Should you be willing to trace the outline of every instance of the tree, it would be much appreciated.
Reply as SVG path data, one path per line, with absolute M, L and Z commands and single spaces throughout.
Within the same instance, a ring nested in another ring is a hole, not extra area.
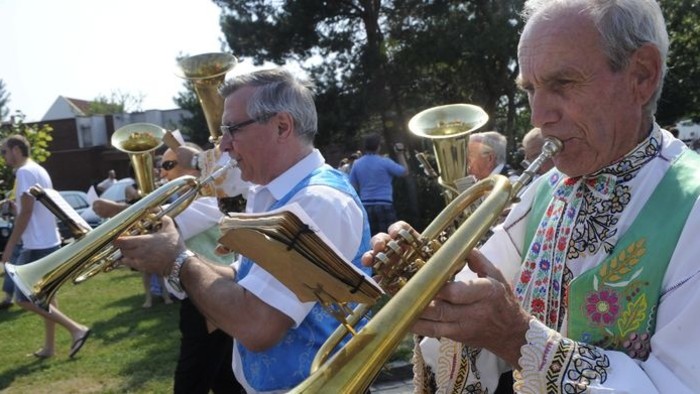
M 516 15 L 522 4 L 522 0 L 507 0 L 495 2 L 484 0 L 461 1 L 439 0 L 428 2 L 416 0 L 395 1 L 385 0 L 292 0 L 284 1 L 262 0 L 214 0 L 217 4 L 226 10 L 221 23 L 227 41 L 235 54 L 252 58 L 258 64 L 269 61 L 281 64 L 290 61 L 303 62 L 308 59 L 319 59 L 306 67 L 317 86 L 320 133 L 317 142 L 320 146 L 331 143 L 341 143 L 353 150 L 358 148 L 359 136 L 368 131 L 381 131 L 388 146 L 397 140 L 422 149 L 430 145 L 407 134 L 406 125 L 411 116 L 423 109 L 437 105 L 464 102 L 480 105 L 492 115 L 491 128 L 496 126 L 508 135 L 513 135 L 520 108 L 524 103 L 513 82 L 517 74 L 516 49 L 520 20 Z
M 674 124 L 680 120 L 690 118 L 700 122 L 700 4 L 695 0 L 662 0 L 660 3 L 665 15 L 669 32 L 670 44 L 668 64 L 669 69 L 657 112 L 657 120 L 662 125 Z
M 10 93 L 6 91 L 5 82 L 0 78 L 0 121 L 3 121 L 9 114 L 10 110 L 8 106 L 10 99 Z
M 25 136 L 29 142 L 31 147 L 31 158 L 38 163 L 46 161 L 51 154 L 49 150 L 50 143 L 53 139 L 52 135 L 53 129 L 49 124 L 37 125 L 28 125 L 24 123 L 25 115 L 17 110 L 15 115 L 11 117 L 11 122 L 4 124 L 0 127 L 0 141 L 10 136 L 18 134 Z M 4 158 L 0 158 L 0 180 L 3 180 L 0 189 L 6 194 L 12 189 L 13 185 L 14 175 L 11 167 L 5 163 Z
M 144 96 L 143 94 L 134 95 L 117 90 L 110 93 L 110 96 L 100 95 L 90 102 L 87 115 L 98 115 L 117 114 L 129 112 L 141 111 L 141 107 Z

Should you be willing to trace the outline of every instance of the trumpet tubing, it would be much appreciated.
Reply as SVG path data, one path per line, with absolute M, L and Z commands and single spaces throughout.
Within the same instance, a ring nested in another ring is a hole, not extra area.
M 19 266 L 8 263 L 4 264 L 6 271 L 23 294 L 37 305 L 47 310 L 51 300 L 62 285 L 71 280 L 78 282 L 86 279 L 103 270 L 108 270 L 114 267 L 115 260 L 121 257 L 120 252 L 110 243 L 123 234 L 132 235 L 149 232 L 156 229 L 160 218 L 165 215 L 176 216 L 192 202 L 201 188 L 236 165 L 235 161 L 231 161 L 200 181 L 191 176 L 183 176 L 171 181 L 138 201 L 126 209 L 72 243 L 41 259 L 25 265 Z M 168 202 L 173 195 L 180 196 L 166 208 L 154 215 L 153 210 Z
M 413 247 L 404 253 L 400 244 L 391 245 L 382 253 L 378 254 L 375 269 L 381 272 L 396 271 L 395 267 L 391 264 L 392 256 L 399 254 L 401 271 L 408 266 L 410 280 L 383 278 L 379 284 L 392 287 L 398 283 L 405 284 L 370 321 L 324 364 L 314 362 L 314 368 L 310 376 L 291 392 L 297 393 L 344 392 L 364 392 L 370 385 L 383 366 L 425 308 L 449 279 L 460 269 L 469 253 L 498 220 L 504 210 L 515 200 L 546 157 L 551 157 L 563 148 L 561 143 L 555 140 L 545 141 L 541 160 L 537 160 L 526 170 L 530 175 L 525 174 L 513 184 L 504 176 L 494 175 L 484 179 L 460 194 L 435 218 L 418 240 L 404 232 L 402 236 L 406 245 Z M 466 209 L 480 200 L 482 201 L 458 228 L 446 238 L 445 232 Z M 342 338 L 343 326 L 331 335 L 332 346 L 323 346 L 319 353 L 324 359 Z M 355 312 L 368 310 L 367 306 L 360 305 Z M 354 314 L 353 319 L 359 320 Z

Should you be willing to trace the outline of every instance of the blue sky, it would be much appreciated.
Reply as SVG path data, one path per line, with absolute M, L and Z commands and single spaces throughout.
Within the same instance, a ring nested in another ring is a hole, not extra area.
M 183 87 L 183 81 L 174 74 L 176 57 L 181 54 L 195 54 L 221 51 L 223 38 L 218 24 L 220 9 L 210 0 L 0 0 L 0 75 L 10 96 L 9 106 L 12 112 L 20 109 L 27 117 L 27 121 L 39 121 L 59 95 L 80 99 L 91 100 L 99 96 L 107 96 L 116 91 L 144 97 L 141 109 L 170 109 L 176 107 L 172 99 Z M 239 74 L 253 69 L 251 62 L 244 59 L 230 74 Z

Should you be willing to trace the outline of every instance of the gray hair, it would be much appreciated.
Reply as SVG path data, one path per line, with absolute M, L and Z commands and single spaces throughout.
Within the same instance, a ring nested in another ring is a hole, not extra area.
M 506 150 L 507 140 L 505 136 L 495 130 L 472 134 L 469 138 L 469 142 L 478 142 L 485 146 L 487 150 L 482 152 L 492 151 L 495 155 L 497 164 L 505 164 L 506 160 Z
M 662 74 L 653 96 L 644 106 L 643 111 L 646 116 L 652 117 L 656 111 L 658 101 L 661 95 L 664 77 L 667 70 L 666 60 L 668 55 L 669 41 L 664 18 L 657 1 L 653 0 L 526 0 L 522 14 L 526 24 L 538 18 L 554 17 L 556 13 L 564 10 L 579 9 L 581 13 L 590 17 L 600 34 L 603 48 L 613 71 L 619 71 L 625 68 L 629 63 L 631 54 L 645 44 L 650 43 L 654 45 L 660 53 L 662 65 Z
M 296 134 L 304 141 L 312 143 L 317 131 L 317 114 L 312 92 L 313 86 L 310 82 L 295 78 L 290 72 L 281 68 L 262 70 L 239 76 L 225 82 L 219 89 L 220 95 L 225 98 L 241 88 L 251 86 L 256 88 L 247 105 L 247 115 L 259 121 L 266 121 L 275 114 L 282 112 L 289 113 L 293 120 Z
M 177 159 L 182 168 L 190 170 L 192 169 L 199 170 L 193 164 L 191 159 L 196 156 L 203 150 L 196 145 L 194 146 L 187 144 L 177 147 L 174 151 Z

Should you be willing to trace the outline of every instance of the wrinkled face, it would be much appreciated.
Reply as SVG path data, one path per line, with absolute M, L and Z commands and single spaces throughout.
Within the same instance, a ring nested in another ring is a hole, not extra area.
M 554 136 L 564 143 L 563 151 L 554 157 L 554 162 L 558 169 L 569 176 L 578 176 L 592 173 L 614 162 L 635 147 L 641 140 L 641 104 L 636 94 L 630 66 L 618 72 L 612 71 L 599 43 L 599 34 L 590 20 L 571 11 L 565 11 L 546 19 L 531 20 L 524 30 L 519 47 L 519 60 L 521 73 L 518 83 L 527 92 L 532 112 L 532 126 L 541 128 L 543 136 Z
M 496 156 L 492 149 L 486 145 L 479 142 L 471 141 L 468 144 L 468 160 L 469 162 L 468 173 L 475 176 L 479 180 L 488 177 L 496 166 Z
M 265 185 L 275 178 L 278 174 L 278 162 L 281 152 L 278 151 L 278 146 L 275 142 L 278 135 L 278 127 L 275 117 L 263 123 L 255 122 L 248 124 L 228 133 L 222 133 L 220 148 L 223 152 L 227 152 L 231 158 L 236 160 L 241 171 L 241 177 L 244 181 L 248 181 L 256 184 Z M 222 120 L 222 125 L 229 126 L 236 125 L 251 119 L 246 112 L 247 103 L 254 91 L 254 87 L 245 87 L 236 91 L 225 99 Z

